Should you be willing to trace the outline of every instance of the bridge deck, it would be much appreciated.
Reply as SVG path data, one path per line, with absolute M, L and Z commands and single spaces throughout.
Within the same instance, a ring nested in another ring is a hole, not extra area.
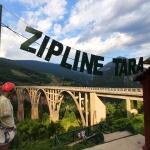
M 86 92 L 93 92 L 99 94 L 111 94 L 124 95 L 128 95 L 141 96 L 139 97 L 143 96 L 143 92 L 142 88 L 114 88 L 106 87 L 108 88 L 102 87 L 79 87 L 63 86 L 16 86 L 16 88 L 25 88 L 29 89 L 27 88 L 46 89 L 59 90 L 64 91 L 68 91 L 66 90 L 71 91 Z

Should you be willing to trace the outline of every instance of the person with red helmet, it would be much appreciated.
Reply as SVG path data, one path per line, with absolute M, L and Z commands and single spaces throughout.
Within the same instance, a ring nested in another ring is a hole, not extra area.
M 11 102 L 12 97 L 15 93 L 15 87 L 14 83 L 10 82 L 6 82 L 6 83 L 2 85 L 1 90 L 2 88 L 2 95 L 0 97 L 0 150 L 8 150 L 10 143 L 10 142 L 14 137 L 16 133 L 16 128 L 13 112 L 13 108 Z

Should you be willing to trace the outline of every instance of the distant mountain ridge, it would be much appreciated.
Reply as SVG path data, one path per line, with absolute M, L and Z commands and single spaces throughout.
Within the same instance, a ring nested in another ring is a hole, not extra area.
M 27 67 L 36 71 L 42 72 L 43 73 L 47 73 L 51 74 L 60 78 L 68 78 L 75 81 L 83 84 L 86 85 L 88 84 L 91 77 L 89 76 L 92 76 L 86 73 L 82 73 L 77 71 L 70 70 L 60 66 L 59 64 L 55 64 L 46 62 L 43 62 L 31 60 L 14 60 L 23 66 L 29 66 Z
M 69 70 L 65 68 L 61 67 L 57 64 L 43 62 L 39 61 L 29 60 L 12 60 L 4 58 L 0 58 L 0 67 L 4 69 L 2 70 L 6 70 L 10 72 L 11 72 L 10 69 L 18 69 L 23 71 L 24 69 L 29 71 L 29 70 L 37 73 L 38 74 L 49 74 L 62 79 L 71 80 L 84 85 L 87 85 L 90 79 L 90 75 L 83 73 L 82 73 L 75 71 Z M 2 72 L 1 73 L 2 75 Z
M 135 82 L 134 79 L 138 74 L 139 74 L 141 73 L 126 76 L 123 74 L 120 76 L 115 76 L 115 62 L 114 64 L 111 60 L 111 62 L 109 62 L 103 66 L 104 67 L 99 70 L 103 71 L 103 76 L 94 76 L 90 83 L 91 86 L 100 86 L 102 85 L 104 87 L 111 87 L 118 88 L 116 87 L 125 88 L 140 88 L 142 87 L 140 83 L 139 82 Z M 118 58 L 123 59 L 127 59 L 127 63 L 128 63 L 128 59 L 124 57 L 119 57 L 121 56 L 117 57 Z M 119 70 L 121 66 L 119 63 Z
M 101 76 L 96 76 L 86 73 L 86 69 L 84 73 L 77 71 L 70 70 L 60 66 L 61 65 L 51 63 L 38 61 L 30 60 L 12 60 L 4 58 L 0 58 L 0 82 L 2 83 L 13 79 L 14 80 L 20 84 L 26 84 L 33 85 L 31 84 L 38 85 L 49 85 L 53 83 L 55 85 L 64 85 L 64 82 L 72 82 L 71 85 L 78 86 L 84 86 L 105 87 L 141 87 L 141 86 L 138 82 L 134 82 L 133 80 L 136 75 L 124 76 L 125 75 L 119 76 L 115 76 L 115 65 L 113 62 L 109 62 L 105 65 L 99 70 L 103 71 L 103 75 Z M 51 81 L 54 80 L 56 81 Z

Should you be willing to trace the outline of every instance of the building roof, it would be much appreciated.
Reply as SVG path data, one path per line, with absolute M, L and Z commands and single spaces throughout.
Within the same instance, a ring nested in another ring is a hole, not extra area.
M 150 64 L 150 57 L 143 62 L 145 64 Z
M 149 68 L 145 70 L 139 75 L 133 80 L 135 81 L 142 81 L 146 78 L 150 77 L 150 66 Z

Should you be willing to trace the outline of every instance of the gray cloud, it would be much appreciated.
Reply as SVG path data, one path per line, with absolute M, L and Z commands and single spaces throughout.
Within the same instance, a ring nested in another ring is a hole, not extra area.
M 100 18 L 96 20 L 95 21 L 90 27 L 87 27 L 87 30 L 83 31 L 79 40 L 78 39 L 79 44 L 81 42 L 87 41 L 92 38 L 95 37 L 103 37 L 106 39 L 111 35 L 114 33 L 123 33 L 127 35 L 132 37 L 133 39 L 132 41 L 128 41 L 128 43 L 124 43 L 124 46 L 129 48 L 130 47 L 136 47 L 136 48 L 141 46 L 141 44 L 149 43 L 150 31 L 150 17 L 149 19 L 150 13 L 150 1 L 146 0 L 140 1 L 142 0 L 135 0 L 131 1 L 127 0 L 128 1 L 122 1 L 116 0 L 114 4 L 112 5 L 110 10 L 109 12 L 110 16 L 100 19 Z

